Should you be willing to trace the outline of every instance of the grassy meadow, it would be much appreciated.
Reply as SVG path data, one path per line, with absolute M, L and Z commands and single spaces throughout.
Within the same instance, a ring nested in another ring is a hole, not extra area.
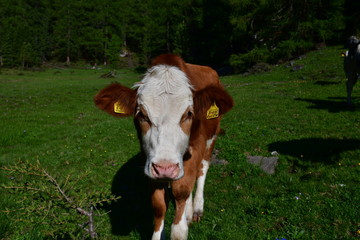
M 209 171 L 205 191 L 205 213 L 201 222 L 192 224 L 189 233 L 189 239 L 219 240 L 254 239 L 360 239 L 360 85 L 354 87 L 353 98 L 354 106 L 350 107 L 346 105 L 345 79 L 339 47 L 329 47 L 309 53 L 290 63 L 273 66 L 270 72 L 248 75 L 234 75 L 220 78 L 237 105 L 223 118 L 222 127 L 225 133 L 219 137 L 215 148 L 219 151 L 218 158 L 227 160 L 228 164 L 212 166 Z M 43 196 L 40 191 L 31 191 L 29 187 L 39 183 L 36 177 L 4 170 L 15 165 L 40 163 L 64 188 L 70 197 L 87 196 L 94 198 L 114 194 L 122 197 L 118 202 L 97 207 L 94 222 L 99 239 L 146 239 L 151 233 L 151 217 L 146 200 L 146 188 L 139 163 L 139 146 L 131 118 L 117 119 L 97 109 L 93 103 L 93 96 L 102 88 L 114 81 L 130 86 L 141 79 L 141 75 L 128 70 L 118 70 L 115 78 L 100 78 L 108 69 L 93 70 L 85 69 L 48 69 L 41 71 L 24 71 L 9 69 L 0 69 L 0 155 L 0 179 L 2 186 L 0 198 L 0 239 L 82 239 L 84 232 L 73 219 L 79 216 L 74 209 L 66 210 L 68 206 L 53 206 L 48 196 Z M 279 154 L 278 164 L 274 175 L 267 175 L 258 166 L 247 163 L 247 156 L 260 156 L 269 157 L 275 150 Z M 171 205 L 166 224 L 168 239 L 172 219 L 173 207 Z M 26 186 L 26 190 L 10 188 L 8 186 Z M 56 217 L 62 221 L 52 222 Z

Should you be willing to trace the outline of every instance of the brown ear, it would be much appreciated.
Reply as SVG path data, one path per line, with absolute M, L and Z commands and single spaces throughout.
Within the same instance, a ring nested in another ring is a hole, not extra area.
M 215 103 L 217 107 L 219 110 L 219 116 L 223 115 L 227 112 L 234 106 L 234 102 L 232 98 L 223 88 L 215 86 L 210 86 L 201 90 L 194 92 L 194 108 L 195 116 L 197 116 L 202 119 L 207 119 L 207 113 L 211 106 Z
M 135 110 L 136 104 L 136 97 L 137 91 L 121 85 L 117 83 L 113 83 L 100 91 L 94 98 L 95 105 L 99 108 L 114 116 L 119 117 L 125 117 L 133 114 Z

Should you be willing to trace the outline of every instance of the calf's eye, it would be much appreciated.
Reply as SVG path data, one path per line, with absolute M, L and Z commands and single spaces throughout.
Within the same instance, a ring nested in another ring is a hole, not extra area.
M 145 122 L 150 123 L 150 119 L 144 114 L 140 111 L 137 115 L 136 117 L 138 118 L 140 122 Z
M 188 111 L 188 112 L 184 114 L 182 118 L 182 122 L 187 121 L 185 120 L 190 120 L 191 119 L 193 115 L 192 111 Z

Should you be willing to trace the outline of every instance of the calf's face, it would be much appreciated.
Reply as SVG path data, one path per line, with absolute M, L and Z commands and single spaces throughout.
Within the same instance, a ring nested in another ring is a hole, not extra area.
M 122 117 L 134 115 L 139 137 L 142 144 L 142 148 L 146 155 L 145 174 L 151 178 L 157 180 L 175 180 L 179 179 L 184 175 L 183 162 L 184 155 L 188 149 L 192 123 L 202 118 L 206 120 L 206 112 L 215 102 L 219 109 L 219 116 L 230 110 L 233 105 L 232 98 L 222 89 L 218 87 L 208 87 L 199 91 L 194 91 L 186 75 L 177 67 L 165 65 L 157 65 L 148 70 L 141 82 L 135 84 L 134 89 L 128 88 L 116 83 L 109 86 L 100 91 L 94 98 L 95 104 L 101 109 L 114 116 Z
M 137 90 L 137 97 L 135 117 L 138 122 L 141 133 L 142 147 L 147 157 L 145 168 L 145 174 L 151 178 L 156 179 L 166 179 L 175 180 L 180 178 L 184 175 L 183 164 L 183 157 L 188 147 L 193 113 L 193 100 L 191 88 L 185 74 L 177 68 L 162 65 L 151 68 L 140 83 L 136 84 Z

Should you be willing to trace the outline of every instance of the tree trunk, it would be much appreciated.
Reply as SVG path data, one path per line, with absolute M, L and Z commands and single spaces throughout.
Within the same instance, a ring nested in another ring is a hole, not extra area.
M 70 65 L 70 60 L 71 44 L 71 27 L 70 16 L 70 12 L 71 11 L 67 10 L 67 24 L 68 22 L 67 28 L 66 45 L 67 57 L 66 64 L 69 65 Z

